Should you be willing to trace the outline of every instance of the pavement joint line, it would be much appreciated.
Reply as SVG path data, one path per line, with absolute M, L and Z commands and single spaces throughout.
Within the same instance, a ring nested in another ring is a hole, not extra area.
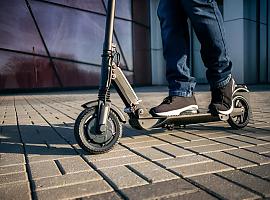
M 246 146 L 245 148 L 241 148 L 243 149 L 252 153 L 253 153 L 267 157 L 270 157 L 264 154 L 260 154 L 256 152 L 249 149 L 246 149 Z M 260 145 L 258 146 L 262 146 L 264 145 Z M 256 146 L 258 145 L 253 145 Z
M 205 138 L 201 136 L 199 136 L 191 132 L 189 132 L 186 130 L 182 130 L 183 132 L 197 137 L 201 137 L 203 139 Z M 176 137 L 187 140 L 187 141 L 191 142 L 192 140 L 185 138 L 182 137 L 177 135 L 174 135 L 172 136 Z
M 166 139 L 159 138 L 155 136 L 151 135 L 148 136 L 151 137 L 152 137 L 159 140 L 164 142 L 168 144 L 170 144 L 176 147 L 180 148 L 185 149 L 185 148 L 178 146 L 176 145 L 178 144 L 175 144 L 165 140 Z M 128 148 L 127 146 L 126 148 Z M 181 139 L 182 139 L 182 138 L 181 137 Z M 188 140 L 188 142 L 189 142 L 189 141 Z M 124 145 L 124 144 L 123 143 L 123 145 Z M 160 152 L 160 149 L 159 150 Z
M 257 175 L 252 173 L 245 170 L 242 169 L 244 168 L 240 169 L 237 169 L 240 171 L 253 176 L 261 179 L 265 181 L 270 182 L 270 179 L 264 178 L 261 177 Z M 252 167 L 248 167 L 248 168 L 252 168 Z M 252 166 L 255 167 L 257 166 Z M 247 169 L 246 167 L 245 169 Z
M 228 181 L 241 187 L 247 190 L 260 196 L 265 198 L 265 195 L 258 192 L 254 190 L 253 189 L 241 184 L 242 183 L 238 183 L 237 181 L 230 180 L 230 179 L 219 174 L 215 173 L 215 175 Z
M 112 188 L 122 199 L 127 199 L 127 198 L 122 192 L 120 189 L 118 189 L 117 185 L 111 181 L 109 177 L 100 170 L 96 168 L 96 166 L 94 165 L 85 158 L 84 155 L 80 155 L 84 161 L 98 173 Z
M 226 143 L 225 142 L 214 140 L 217 138 L 208 138 L 204 136 L 200 136 L 208 140 L 220 143 L 220 144 L 224 144 L 229 146 L 234 147 L 238 149 L 244 149 L 249 151 L 251 152 L 253 152 L 247 149 L 244 148 L 246 147 L 239 147 L 235 145 Z M 244 141 L 230 137 L 230 136 L 224 138 L 228 138 L 242 142 L 243 142 L 256 146 L 262 146 L 260 145 L 256 145 L 252 143 L 245 141 Z M 245 160 L 250 161 L 250 160 L 245 159 L 241 157 L 238 158 L 241 158 Z M 256 138 L 255 138 L 249 137 L 253 139 L 258 139 Z M 233 156 L 238 157 L 238 156 L 233 155 Z M 184 149 L 186 149 L 185 146 Z M 228 152 L 223 152 L 226 153 Z M 231 133 L 233 133 L 232 131 Z M 265 141 L 264 139 L 263 141 Z M 208 146 L 207 144 L 206 146 Z
M 213 158 L 209 156 L 206 155 L 208 154 L 200 154 L 200 155 L 215 161 L 228 166 L 234 169 L 234 170 L 238 170 L 238 168 L 231 165 L 222 161 L 218 160 L 215 158 Z M 226 152 L 220 151 L 221 152 L 225 153 Z
M 193 185 L 199 188 L 209 194 L 219 199 L 224 199 L 224 197 L 223 197 L 217 193 L 209 189 L 203 185 L 196 182 L 189 178 L 186 178 L 184 179 Z
M 221 196 L 207 189 L 208 188 L 198 187 L 201 185 L 199 185 L 195 182 L 189 178 L 187 177 L 185 177 L 171 169 L 164 168 L 163 166 L 156 161 L 153 161 L 147 157 L 132 149 L 128 147 L 125 148 L 127 148 L 134 153 L 142 157 L 151 162 L 168 171 L 180 178 L 181 178 L 192 184 L 194 186 L 198 188 L 203 190 L 209 194 L 214 196 L 218 198 L 222 198 Z M 124 144 L 123 146 L 125 146 Z
M 23 146 L 24 155 L 25 163 L 25 167 L 28 181 L 30 189 L 30 193 L 31 199 L 35 199 L 34 196 L 33 190 L 34 188 L 33 183 L 31 179 L 32 179 L 31 171 L 29 163 L 29 161 L 28 157 L 26 153 L 25 143 L 23 142 L 21 133 L 19 125 L 18 115 L 16 105 L 16 99 L 14 96 L 13 100 L 15 112 L 16 120 L 17 129 L 19 133 L 20 140 Z
M 201 137 L 207 140 L 208 140 L 219 143 L 227 145 L 234 147 L 240 148 L 239 147 L 231 145 L 232 144 L 228 144 L 224 142 L 221 142 L 214 139 L 216 138 L 208 138 L 205 136 L 200 136 L 202 135 L 198 136 Z M 185 132 L 192 135 L 197 136 L 199 135 L 193 134 L 195 133 L 189 132 L 184 130 L 184 132 Z M 210 145 L 206 145 L 204 146 L 208 146 Z M 224 137 L 226 138 L 230 137 L 228 136 L 229 137 Z M 186 149 L 185 146 L 184 149 Z M 211 144 L 214 145 L 216 144 Z M 224 129 L 226 129 L 225 127 Z
M 59 161 L 57 160 L 53 160 L 55 163 L 61 174 L 63 175 L 68 174 L 66 172 Z
M 226 143 L 221 141 L 216 140 L 214 140 L 219 138 L 210 138 L 207 140 L 209 140 L 219 143 L 227 145 L 234 147 L 238 149 L 242 149 L 247 147 L 240 147 L 236 145 Z M 245 143 L 246 143 L 256 146 L 256 145 L 249 143 L 245 141 Z M 233 139 L 235 138 L 226 137 L 225 138 Z M 242 142 L 244 141 L 236 140 Z
M 148 178 L 141 173 L 137 170 L 133 168 L 129 165 L 125 165 L 125 167 L 126 167 L 131 171 L 137 175 L 142 178 L 150 184 L 154 183 L 153 182 L 153 180 Z
M 259 140 L 260 141 L 269 142 L 267 141 L 262 139 L 251 137 L 247 135 L 240 135 L 246 137 L 253 139 Z M 253 144 L 251 145 L 258 146 L 263 146 L 260 144 L 255 144 L 248 141 L 244 141 L 246 143 Z M 233 139 L 238 141 L 243 142 L 243 140 L 242 140 L 235 138 L 229 136 L 228 138 Z
M 159 147 L 153 146 L 152 148 L 157 150 L 172 157 L 175 158 L 177 158 L 177 156 L 163 150 L 158 148 Z
M 225 153 L 238 158 L 251 162 L 259 166 L 262 165 L 264 164 L 259 164 L 253 161 L 240 156 L 232 154 L 228 152 L 224 151 L 224 153 Z M 252 152 L 252 153 L 257 154 L 257 153 Z M 260 155 L 259 153 L 258 155 Z M 245 150 L 246 150 L 246 149 L 245 148 Z

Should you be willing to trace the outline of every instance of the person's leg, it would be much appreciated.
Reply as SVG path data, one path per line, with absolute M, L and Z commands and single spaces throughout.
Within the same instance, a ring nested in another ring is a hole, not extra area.
M 187 17 L 181 5 L 179 0 L 160 0 L 158 11 L 158 16 L 160 20 L 161 32 L 163 47 L 163 51 L 164 57 L 166 61 L 166 78 L 168 82 L 169 86 L 169 95 L 159 106 L 152 108 L 151 113 L 162 116 L 175 115 L 179 115 L 181 112 L 189 110 L 193 111 L 197 111 L 198 107 L 192 92 L 195 86 L 195 78 L 191 77 L 189 67 L 187 66 L 187 62 L 189 58 L 189 53 L 190 49 L 189 42 L 189 32 L 188 28 Z
M 207 68 L 206 75 L 211 88 L 212 94 L 212 100 L 210 106 L 210 111 L 216 110 L 220 113 L 229 114 L 232 110 L 232 92 L 234 85 L 233 80 L 231 77 L 231 73 L 232 65 L 229 57 L 225 39 L 224 26 L 222 16 L 218 8 L 217 4 L 215 0 L 181 0 L 181 3 L 187 15 L 190 19 L 193 26 L 196 34 L 201 44 L 201 55 L 204 63 Z
M 166 78 L 169 84 L 169 96 L 191 96 L 193 90 L 195 86 L 195 78 L 190 76 L 190 70 L 187 64 L 189 57 L 190 46 L 189 37 L 189 32 L 188 28 L 187 17 L 179 1 L 180 0 L 160 0 L 158 11 L 158 16 L 160 21 L 163 50 L 164 57 L 166 61 Z

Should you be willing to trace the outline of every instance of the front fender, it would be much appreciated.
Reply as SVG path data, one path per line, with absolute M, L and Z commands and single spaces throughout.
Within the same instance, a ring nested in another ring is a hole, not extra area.
M 116 106 L 113 104 L 111 104 L 111 108 L 110 108 L 117 116 L 122 123 L 126 123 L 126 120 L 124 115 L 120 109 Z M 98 100 L 93 100 L 95 101 L 91 101 L 86 103 L 81 106 L 86 109 L 87 108 L 98 106 Z

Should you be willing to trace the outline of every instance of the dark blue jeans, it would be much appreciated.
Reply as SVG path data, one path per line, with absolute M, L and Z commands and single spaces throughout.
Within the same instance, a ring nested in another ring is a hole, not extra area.
M 196 34 L 201 44 L 201 56 L 205 66 L 207 69 L 206 76 L 211 88 L 221 87 L 225 85 L 230 81 L 232 64 L 228 55 L 224 34 L 224 28 L 222 16 L 215 0 L 160 0 L 158 11 L 158 16 L 160 20 L 162 40 L 163 44 L 163 52 L 166 63 L 166 77 L 169 84 L 169 95 L 176 96 L 191 96 L 196 84 L 195 78 L 191 76 L 188 64 L 190 48 L 190 42 L 188 24 L 187 19 L 189 18 Z

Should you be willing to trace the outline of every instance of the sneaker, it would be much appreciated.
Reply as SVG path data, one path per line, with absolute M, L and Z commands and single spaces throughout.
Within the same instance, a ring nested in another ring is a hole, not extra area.
M 192 97 L 173 96 L 169 96 L 165 98 L 161 104 L 157 106 L 152 108 L 150 111 L 151 114 L 155 116 L 172 116 L 179 115 L 184 112 L 191 113 L 197 113 L 198 111 L 198 106 L 195 99 L 194 95 L 190 96 Z
M 209 112 L 213 114 L 213 115 L 222 114 L 226 115 L 230 114 L 233 110 L 233 108 L 232 95 L 235 88 L 235 82 L 233 78 L 232 77 L 228 84 L 223 87 L 219 88 L 211 89 L 212 100 L 209 106 Z

